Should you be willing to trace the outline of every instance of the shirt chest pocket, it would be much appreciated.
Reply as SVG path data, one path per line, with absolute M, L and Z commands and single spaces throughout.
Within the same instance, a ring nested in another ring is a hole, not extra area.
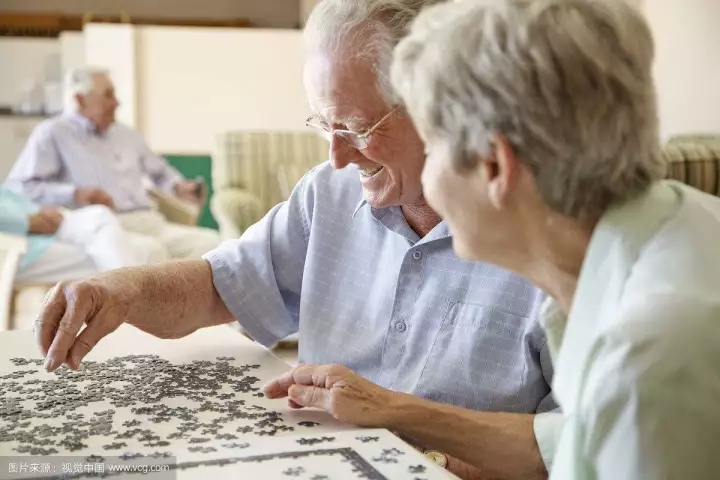
M 140 156 L 136 150 L 130 148 L 123 151 L 110 151 L 108 154 L 108 165 L 111 170 L 119 174 L 137 176 L 142 170 L 142 168 Z
M 460 405 L 475 409 L 492 410 L 499 406 L 507 410 L 509 397 L 515 397 L 525 382 L 527 346 L 525 340 L 525 331 L 530 319 L 504 311 L 494 306 L 460 303 L 452 303 L 449 308 L 435 337 L 418 385 L 418 393 L 433 400 Z

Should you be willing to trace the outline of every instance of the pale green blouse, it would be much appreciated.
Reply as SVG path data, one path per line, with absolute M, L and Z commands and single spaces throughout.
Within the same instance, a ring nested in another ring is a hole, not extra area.
M 547 302 L 542 315 L 555 365 L 553 389 L 564 415 L 538 415 L 535 425 L 537 440 L 553 480 L 590 479 L 614 480 L 665 479 L 695 480 L 720 478 L 720 200 L 679 183 L 665 180 L 635 200 L 606 212 L 593 234 L 581 272 L 571 311 L 566 319 L 551 299 Z

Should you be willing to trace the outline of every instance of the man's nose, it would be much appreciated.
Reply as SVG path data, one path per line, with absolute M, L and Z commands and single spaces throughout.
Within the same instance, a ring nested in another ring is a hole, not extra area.
M 330 159 L 332 166 L 336 169 L 342 169 L 352 163 L 357 154 L 357 150 L 345 143 L 336 136 L 333 136 L 330 145 Z

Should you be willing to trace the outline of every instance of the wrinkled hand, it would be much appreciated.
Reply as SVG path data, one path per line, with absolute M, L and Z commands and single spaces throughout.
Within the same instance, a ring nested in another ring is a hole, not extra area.
M 176 184 L 174 188 L 175 193 L 180 199 L 197 204 L 204 203 L 205 189 L 203 184 L 192 180 L 185 180 Z
M 264 388 L 265 395 L 270 399 L 288 397 L 290 406 L 294 408 L 313 407 L 325 410 L 342 422 L 365 427 L 382 427 L 387 424 L 388 416 L 392 414 L 393 402 L 396 394 L 362 378 L 347 368 L 339 365 L 301 365 L 268 383 Z
M 41 312 L 35 322 L 34 329 L 35 338 L 45 359 L 45 370 L 53 371 L 64 363 L 71 369 L 78 369 L 81 361 L 102 338 L 116 330 L 126 320 L 129 309 L 128 296 L 123 294 L 122 288 L 99 277 L 95 279 L 58 283 L 47 295 Z M 83 324 L 87 326 L 81 331 Z
M 82 206 L 95 205 L 104 205 L 111 209 L 115 208 L 113 200 L 103 189 L 93 188 L 88 189 L 84 188 L 77 188 L 74 195 L 75 204 Z
M 52 235 L 56 233 L 62 223 L 64 218 L 61 212 L 54 208 L 44 208 L 28 218 L 29 227 L 27 231 L 31 234 L 40 235 Z

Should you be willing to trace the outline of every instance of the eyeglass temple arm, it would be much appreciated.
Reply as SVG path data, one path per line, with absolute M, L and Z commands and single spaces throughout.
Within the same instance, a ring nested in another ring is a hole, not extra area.
M 363 134 L 358 136 L 362 138 L 366 138 L 368 137 L 388 118 L 400 108 L 400 105 L 396 105 L 395 107 L 391 109 L 388 113 L 379 120 L 376 124 Z

